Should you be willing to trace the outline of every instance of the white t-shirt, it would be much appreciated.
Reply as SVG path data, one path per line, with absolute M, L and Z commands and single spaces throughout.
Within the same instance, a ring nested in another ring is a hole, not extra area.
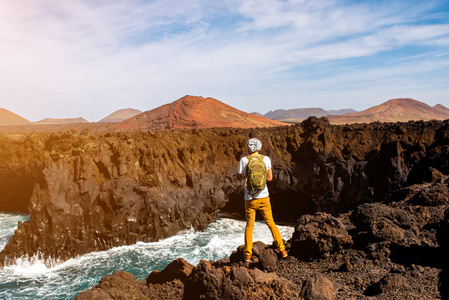
M 242 157 L 239 162 L 237 170 L 237 173 L 242 175 L 243 180 L 244 179 L 243 183 L 245 191 L 244 199 L 246 200 L 250 200 L 264 198 L 269 196 L 269 194 L 267 184 L 264 189 L 257 193 L 253 195 L 250 195 L 245 184 L 246 178 L 246 173 L 248 162 L 248 161 L 247 157 Z M 270 158 L 268 156 L 264 156 L 263 160 L 266 166 L 267 170 L 268 171 L 272 167 Z M 255 160 L 258 157 L 254 157 Z

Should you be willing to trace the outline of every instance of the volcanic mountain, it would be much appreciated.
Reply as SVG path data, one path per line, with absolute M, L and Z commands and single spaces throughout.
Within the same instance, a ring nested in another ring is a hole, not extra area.
M 98 122 L 121 122 L 127 119 L 142 113 L 143 112 L 137 109 L 128 108 L 126 109 L 122 109 L 118 110 L 107 116 Z
M 188 95 L 183 97 L 172 103 L 164 105 L 152 110 L 142 113 L 108 128 L 111 130 L 156 130 L 181 129 L 205 128 L 222 127 L 236 127 L 241 128 L 282 126 L 287 124 L 251 114 L 241 111 L 213 98 L 206 98 Z
M 370 108 L 361 112 L 345 114 L 337 116 L 333 115 L 326 116 L 330 122 L 335 124 L 356 123 L 366 123 L 378 121 L 383 122 L 403 122 L 421 120 L 427 121 L 432 119 L 443 120 L 448 119 L 449 115 L 442 112 L 444 106 L 440 105 L 438 108 L 432 107 L 422 102 L 408 98 L 399 98 L 390 100 L 382 104 Z
M 18 115 L 7 110 L 2 108 L 0 108 L 0 125 L 21 125 L 30 124 L 31 122 Z
M 88 123 L 90 122 L 81 117 L 77 118 L 70 118 L 58 119 L 48 118 L 35 122 L 37 124 L 63 124 L 82 123 Z
M 433 106 L 433 108 L 446 115 L 449 117 L 449 109 L 444 106 L 440 104 L 436 104 L 438 105 Z

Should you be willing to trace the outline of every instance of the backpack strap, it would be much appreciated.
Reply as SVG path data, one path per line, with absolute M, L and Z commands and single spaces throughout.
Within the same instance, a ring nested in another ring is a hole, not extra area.
M 248 155 L 244 157 L 246 157 L 248 161 L 248 162 L 246 166 L 245 175 L 246 175 L 245 178 L 245 186 L 247 186 L 248 176 L 249 171 L 248 173 L 249 164 L 250 160 L 255 156 Z
M 265 156 L 263 155 L 254 156 L 252 155 L 247 155 L 249 156 L 244 156 L 248 159 L 248 163 L 251 159 L 257 158 L 262 161 L 263 161 L 263 160 Z

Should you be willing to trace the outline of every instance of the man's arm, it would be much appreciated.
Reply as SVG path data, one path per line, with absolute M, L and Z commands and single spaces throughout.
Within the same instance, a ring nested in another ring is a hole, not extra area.
M 244 156 L 242 155 L 241 159 L 239 161 L 236 174 L 236 179 L 240 181 L 243 177 L 243 174 L 245 170 L 246 166 Z
M 273 177 L 272 173 L 272 169 L 271 168 L 267 170 L 267 181 L 272 181 Z

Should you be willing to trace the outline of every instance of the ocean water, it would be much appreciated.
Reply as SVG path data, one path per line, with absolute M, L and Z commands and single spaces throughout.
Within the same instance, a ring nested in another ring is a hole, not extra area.
M 222 218 L 211 224 L 203 231 L 186 230 L 177 235 L 157 242 L 147 243 L 140 242 L 134 245 L 118 247 L 106 251 L 90 253 L 61 263 L 56 263 L 50 267 L 46 267 L 38 257 L 27 259 L 18 259 L 14 265 L 0 269 L 0 299 L 72 299 L 81 292 L 89 289 L 98 283 L 103 276 L 111 274 L 116 271 L 123 270 L 132 273 L 137 280 L 145 280 L 152 270 L 161 270 L 170 262 L 181 257 L 195 266 L 201 259 L 216 260 L 228 256 L 240 245 L 244 244 L 243 240 L 245 221 Z M 0 213 L 0 250 L 2 250 L 17 227 L 18 221 L 24 221 L 29 219 L 27 215 Z M 254 241 L 261 241 L 267 244 L 272 244 L 271 234 L 264 222 L 256 222 L 253 237 Z M 290 239 L 294 229 L 290 226 L 278 226 L 284 240 Z

